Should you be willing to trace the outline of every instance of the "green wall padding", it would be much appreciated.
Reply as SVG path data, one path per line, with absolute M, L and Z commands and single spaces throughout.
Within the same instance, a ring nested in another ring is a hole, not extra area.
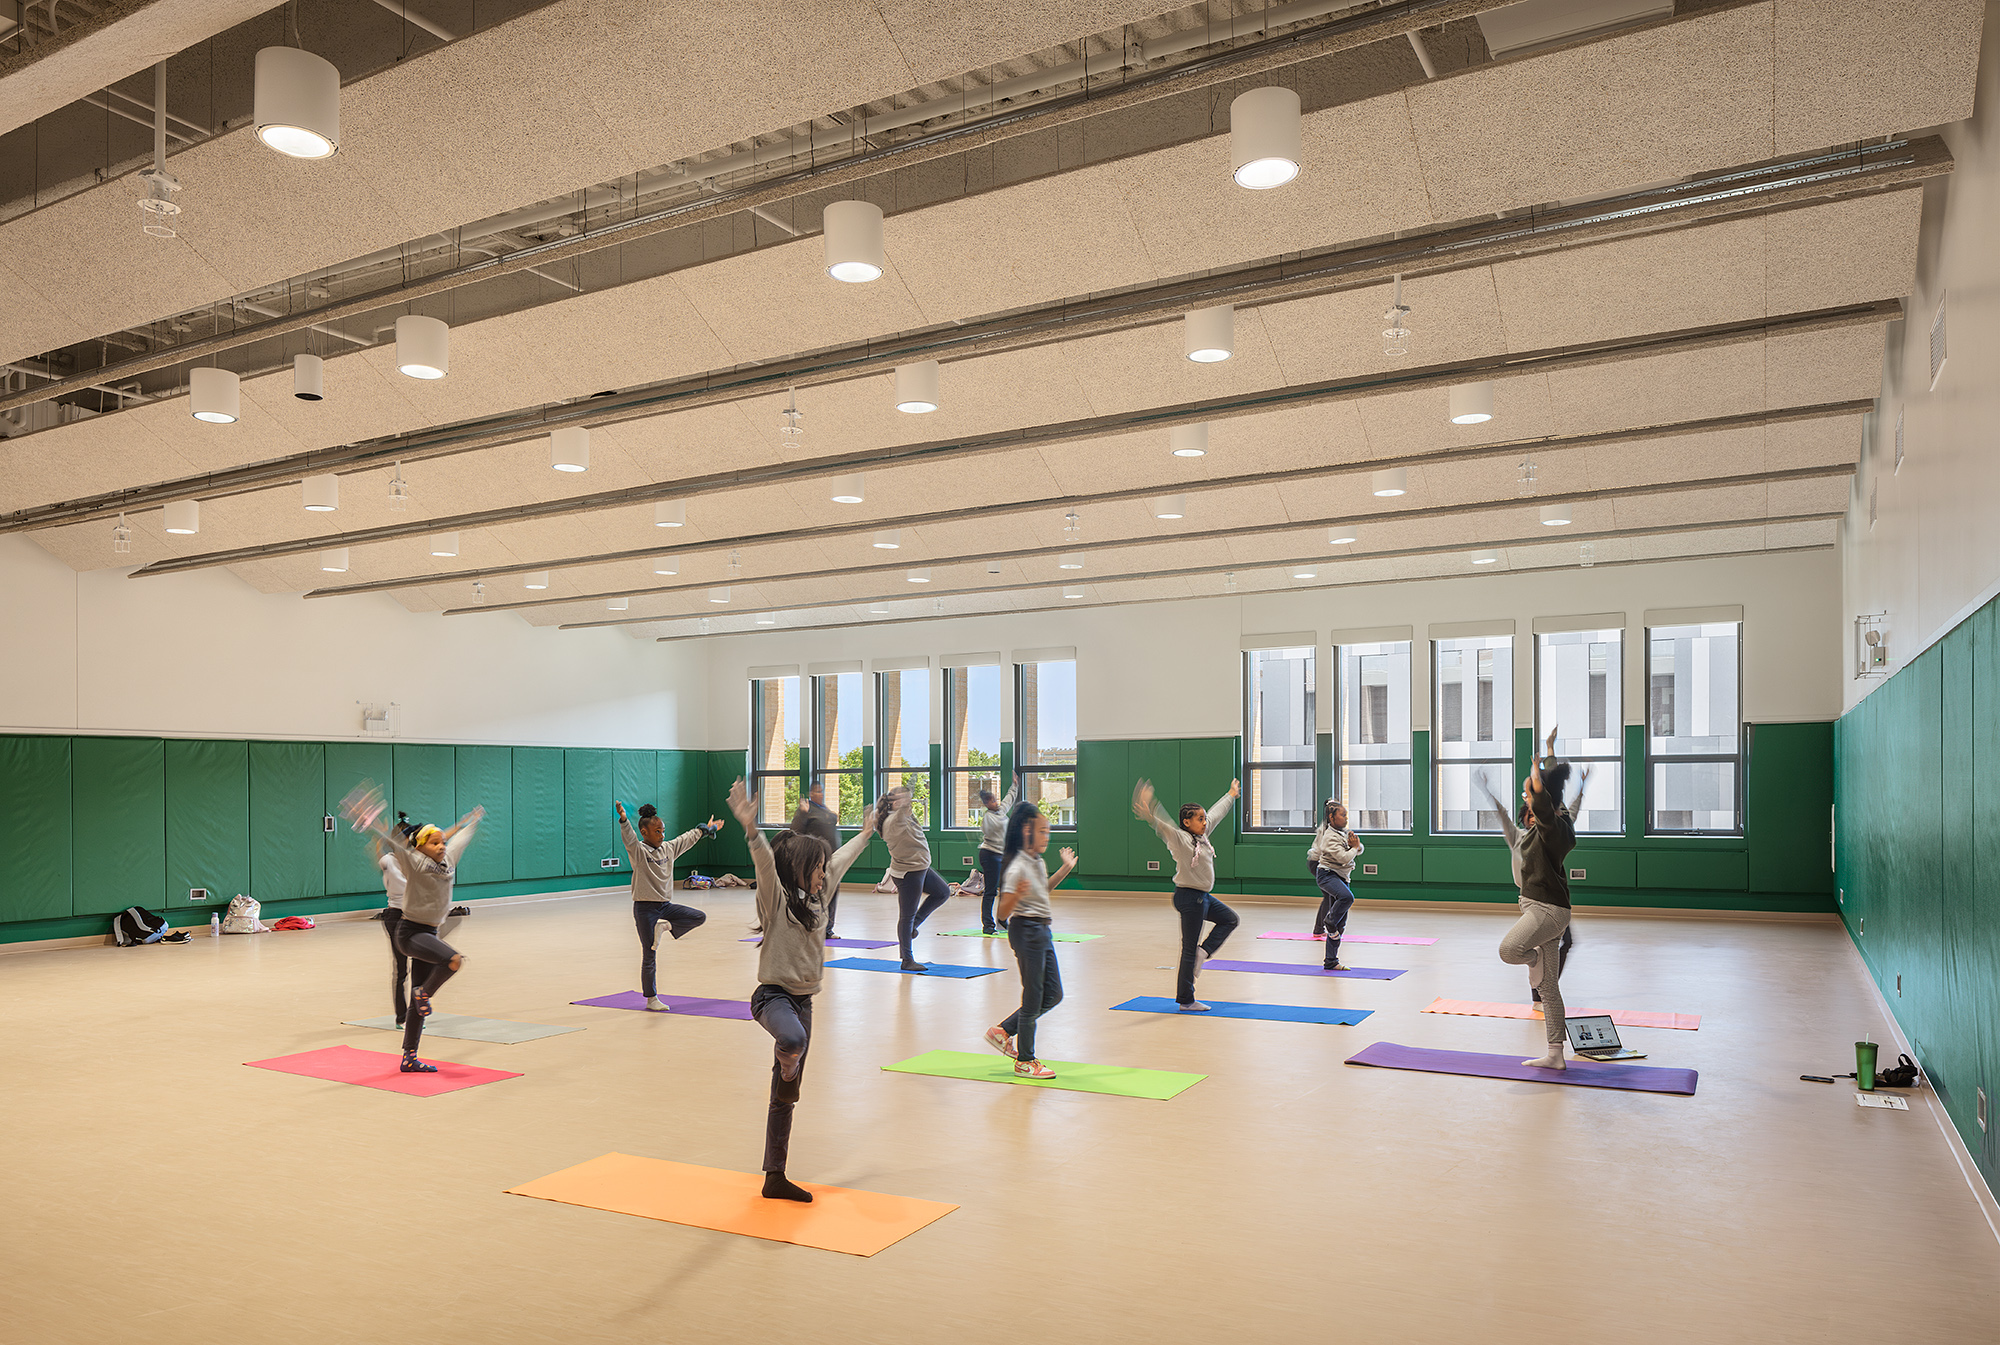
M 747 754 L 742 751 L 717 750 L 704 753 L 708 797 L 713 800 L 713 812 L 724 821 L 724 827 L 719 836 L 704 844 L 711 853 L 702 862 L 717 868 L 748 868 L 751 862 L 747 842 L 742 830 L 728 809 L 728 794 L 733 783 L 744 776 Z M 870 851 L 877 850 L 881 844 L 878 840 L 870 843 Z
M 1121 821 L 1112 826 L 1111 820 L 1129 817 L 1133 774 L 1129 765 L 1129 744 L 1122 741 L 1081 740 L 1078 744 L 1078 761 L 1079 871 L 1084 876 L 1126 875 L 1131 867 L 1132 830 Z
M 169 740 L 164 743 L 166 855 L 165 900 L 168 906 L 188 906 L 190 889 L 209 889 L 209 902 L 226 904 L 233 895 L 250 892 L 249 787 L 249 745 L 242 741 Z
M 1759 724 L 1751 726 L 1745 784 L 1745 828 L 1749 841 L 1747 883 L 1752 891 L 1832 894 L 1834 885 L 1829 828 L 1833 798 L 1833 725 L 1825 723 Z
M 455 880 L 459 883 L 507 882 L 514 876 L 513 859 L 514 787 L 513 748 L 488 746 L 463 746 L 455 749 L 455 794 L 461 812 L 482 806 L 486 811 L 471 842 L 461 857 Z
M 134 904 L 158 911 L 164 906 L 166 874 L 166 819 L 164 743 L 158 739 L 83 737 L 73 740 L 72 914 L 111 914 Z
M 710 796 L 705 753 L 686 750 L 663 750 L 656 753 L 655 795 L 670 834 L 679 834 L 715 817 L 729 827 L 734 827 L 733 819 L 728 818 L 725 799 Z M 699 868 L 703 863 L 713 864 L 711 856 L 719 844 L 716 839 L 701 841 L 678 862 L 677 868 Z
M 516 747 L 512 754 L 513 784 L 513 820 L 511 825 L 514 875 L 517 880 L 560 877 L 564 872 L 564 751 L 560 748 Z
M 596 873 L 612 874 L 600 861 L 615 856 L 623 865 L 624 850 L 617 838 L 613 799 L 613 752 L 608 749 L 565 749 L 564 758 L 565 873 L 574 876 Z
M 318 743 L 254 742 L 248 743 L 251 864 L 249 894 L 261 903 L 323 896 L 326 890 L 326 833 L 323 823 L 326 792 L 323 745 Z
M 451 746 L 398 743 L 394 747 L 394 788 L 395 810 L 406 812 L 414 825 L 434 824 L 446 830 L 456 823 L 463 810 L 457 805 L 455 749 Z
M 71 741 L 68 737 L 0 736 L 0 923 L 68 917 L 72 912 L 72 816 Z
M 393 825 L 396 802 L 393 789 L 394 747 L 388 743 L 325 743 L 324 747 L 324 815 L 337 818 L 335 831 L 324 835 L 324 877 L 326 892 L 342 894 L 382 893 L 382 878 L 369 837 L 355 832 L 340 814 L 340 802 L 348 793 L 366 781 L 382 789 L 391 807 L 386 819 Z

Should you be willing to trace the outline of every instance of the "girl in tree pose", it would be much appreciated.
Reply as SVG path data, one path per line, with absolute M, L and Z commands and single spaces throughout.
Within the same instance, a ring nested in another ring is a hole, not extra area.
M 931 866 L 931 854 L 922 824 L 913 815 L 911 789 L 900 784 L 878 801 L 874 813 L 875 825 L 881 829 L 891 860 L 885 876 L 895 882 L 899 905 L 898 933 L 903 971 L 926 972 L 929 966 L 915 958 L 912 939 L 928 917 L 951 898 L 949 886 Z
M 1233 778 L 1226 794 L 1209 810 L 1194 802 L 1181 805 L 1177 825 L 1156 802 L 1150 780 L 1138 780 L 1133 801 L 1135 814 L 1154 828 L 1176 861 L 1172 901 L 1181 921 L 1182 943 L 1175 997 L 1182 1012 L 1207 1012 L 1210 1006 L 1195 1000 L 1193 987 L 1203 961 L 1212 958 L 1240 923 L 1235 911 L 1212 897 L 1215 874 L 1215 850 L 1208 836 L 1210 829 L 1224 818 L 1241 789 Z M 1201 933 L 1205 922 L 1214 924 L 1205 942 Z
M 1020 966 L 1022 993 L 1020 1009 L 984 1034 L 989 1045 L 1015 1060 L 1015 1075 L 1043 1080 L 1057 1076 L 1040 1062 L 1035 1050 L 1038 1018 L 1061 1002 L 1063 993 L 1051 930 L 1052 912 L 1050 893 L 1074 869 L 1078 857 L 1073 849 L 1062 850 L 1063 865 L 1053 876 L 1048 873 L 1043 856 L 1050 836 L 1049 823 L 1033 803 L 1023 803 L 1013 808 L 1005 830 L 999 913 Z
M 811 1203 L 813 1195 L 787 1180 L 786 1171 L 794 1108 L 800 1096 L 804 1063 L 810 1044 L 813 1000 L 823 979 L 825 914 L 828 894 L 837 891 L 842 877 L 869 841 L 876 814 L 870 813 L 858 834 L 833 853 L 820 838 L 790 830 L 779 834 L 775 847 L 767 842 L 757 822 L 757 803 L 739 778 L 730 789 L 729 806 L 745 832 L 757 877 L 755 900 L 762 932 L 757 985 L 750 1002 L 754 1019 L 775 1039 L 763 1172 L 763 1197 Z
M 1350 880 L 1355 865 L 1365 846 L 1347 826 L 1349 812 L 1341 801 L 1332 798 L 1325 803 L 1323 818 L 1308 852 L 1309 869 L 1324 896 L 1315 920 L 1314 933 L 1325 939 L 1323 970 L 1346 970 L 1338 955 L 1354 896 Z
M 1532 767 L 1523 789 L 1524 823 L 1518 834 L 1507 826 L 1517 868 L 1521 917 L 1500 942 L 1499 955 L 1504 963 L 1527 966 L 1532 985 L 1542 1006 L 1547 1054 L 1521 1063 L 1556 1070 L 1565 1069 L 1566 1019 L 1559 983 L 1562 966 L 1561 942 L 1572 915 L 1565 860 L 1576 843 L 1571 810 L 1563 805 L 1571 767 L 1553 758 L 1554 728 L 1547 739 L 1548 755 Z
M 656 808 L 650 804 L 641 806 L 636 834 L 621 802 L 613 801 L 623 842 L 632 864 L 631 892 L 635 925 L 643 953 L 640 968 L 641 990 L 649 1010 L 670 1011 L 657 993 L 657 952 L 661 934 L 668 931 L 676 941 L 706 921 L 705 911 L 672 902 L 674 861 L 696 843 L 720 830 L 721 822 L 712 816 L 709 821 L 668 841 Z
M 981 821 L 982 835 L 977 857 L 982 877 L 982 933 L 989 935 L 1005 931 L 1005 917 L 997 927 L 994 918 L 995 902 L 1001 889 L 1005 840 L 1009 826 L 1009 815 L 1014 811 L 1019 792 L 1018 781 L 1004 798 L 999 798 L 990 790 L 979 791 L 983 810 Z

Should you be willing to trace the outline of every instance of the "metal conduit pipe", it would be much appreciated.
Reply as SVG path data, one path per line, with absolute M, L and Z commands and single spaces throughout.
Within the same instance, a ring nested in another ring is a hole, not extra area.
M 459 40 L 455 34 L 410 9 L 407 4 L 394 0 L 373 0 L 383 9 L 447 43 Z
M 112 115 L 149 129 L 154 129 L 154 119 L 150 117 L 143 117 L 112 104 L 101 94 L 92 93 L 81 96 L 78 101 L 103 110 Z M 168 131 L 174 138 L 186 144 L 196 143 L 195 137 L 176 131 Z

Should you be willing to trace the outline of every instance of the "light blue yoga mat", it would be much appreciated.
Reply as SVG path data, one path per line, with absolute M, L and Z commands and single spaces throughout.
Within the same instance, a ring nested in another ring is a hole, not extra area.
M 824 965 L 829 968 L 854 969 L 938 978 L 968 979 L 999 973 L 1003 968 L 967 966 L 938 963 L 931 963 L 927 972 L 905 972 L 897 961 L 848 957 L 826 961 Z
M 544 1025 L 435 1012 L 425 1022 L 424 1035 L 501 1044 L 514 1044 L 585 1030 L 580 1027 Z M 347 1025 L 398 1032 L 404 1030 L 388 1015 L 362 1020 L 347 1020 Z
M 1334 971 L 1308 965 L 1249 961 L 1210 960 L 1205 963 L 1205 970 L 1321 977 L 1390 980 L 1405 974 L 1405 969 L 1384 969 L 1355 967 Z
M 1166 997 L 1142 996 L 1114 1006 L 1113 1009 L 1164 1014 L 1194 1018 L 1228 1018 L 1344 1025 L 1357 1025 L 1374 1011 L 1367 1010 L 1232 1002 L 1204 1000 L 1210 1007 L 1207 1013 L 1182 1013 L 1176 1001 Z

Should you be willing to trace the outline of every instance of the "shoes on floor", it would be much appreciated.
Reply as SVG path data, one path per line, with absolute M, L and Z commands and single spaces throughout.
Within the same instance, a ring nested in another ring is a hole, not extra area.
M 647 1010 L 661 1012 L 671 1012 L 671 1006 L 666 1003 L 658 995 L 647 998 L 645 1005 Z
M 1010 1058 L 1016 1058 L 1016 1052 L 1013 1040 L 1002 1028 L 995 1026 L 987 1030 L 984 1038 L 988 1045 L 1000 1053 Z
M 1052 1079 L 1056 1077 L 1055 1072 L 1038 1061 L 1021 1061 L 1017 1060 L 1014 1067 L 1014 1074 L 1018 1077 L 1037 1079 Z
M 400 1062 L 399 1073 L 438 1073 L 438 1066 L 423 1062 L 413 1053 L 406 1053 Z

